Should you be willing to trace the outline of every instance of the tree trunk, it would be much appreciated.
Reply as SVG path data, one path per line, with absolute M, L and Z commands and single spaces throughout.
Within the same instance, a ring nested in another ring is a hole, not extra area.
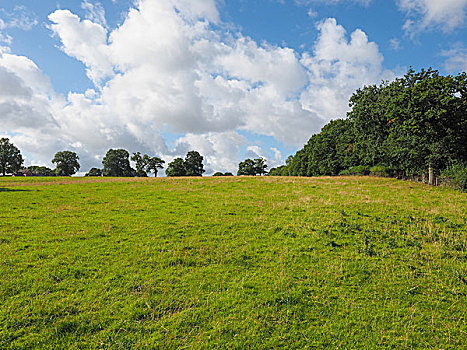
M 428 169 L 429 175 L 428 184 L 432 186 L 436 185 L 435 184 L 435 181 L 433 167 L 432 161 L 430 159 L 429 167 L 429 171 Z

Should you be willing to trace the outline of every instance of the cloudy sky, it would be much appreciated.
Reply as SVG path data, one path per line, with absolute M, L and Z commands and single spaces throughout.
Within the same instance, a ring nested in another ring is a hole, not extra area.
M 204 155 L 206 172 L 221 171 L 236 172 L 239 161 L 247 157 L 266 157 L 271 167 L 280 164 L 298 149 L 329 120 L 346 116 L 349 98 L 356 89 L 404 74 L 410 66 L 417 70 L 431 66 L 448 75 L 467 70 L 466 0 L 114 0 L 0 0 L 0 137 L 7 137 L 21 149 L 27 164 L 48 165 L 57 150 L 77 151 L 84 173 L 91 167 L 101 167 L 101 159 L 109 148 L 120 148 L 159 156 L 168 161 L 193 149 Z

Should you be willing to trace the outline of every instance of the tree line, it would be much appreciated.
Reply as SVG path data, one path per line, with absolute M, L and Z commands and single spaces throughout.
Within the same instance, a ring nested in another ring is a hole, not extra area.
M 54 170 L 44 166 L 31 166 L 23 168 L 24 160 L 19 149 L 5 137 L 0 140 L 0 172 L 5 176 L 6 174 L 21 175 L 28 171 L 32 174 L 38 176 L 70 176 L 76 174 L 80 168 L 79 157 L 75 152 L 69 151 L 63 151 L 57 152 L 51 162 L 57 164 Z M 151 156 L 137 152 L 133 153 L 130 158 L 130 153 L 124 149 L 109 149 L 103 158 L 102 162 L 103 168 L 91 168 L 84 176 L 92 176 L 129 177 L 146 177 L 153 172 L 155 178 L 159 170 L 164 168 L 165 161 L 157 156 Z M 203 163 L 204 158 L 199 152 L 192 150 L 187 153 L 184 159 L 178 157 L 168 164 L 166 171 L 167 177 L 196 176 L 202 176 L 205 171 Z M 237 175 L 262 175 L 266 174 L 266 160 L 262 158 L 251 160 L 250 158 L 240 162 Z M 229 172 L 215 172 L 213 176 L 234 176 Z M 134 162 L 135 168 L 131 167 L 130 160 Z
M 393 176 L 401 178 L 413 178 L 428 179 L 428 183 L 434 184 L 436 177 L 453 168 L 465 169 L 467 162 L 467 74 L 464 72 L 455 76 L 443 76 L 436 70 L 430 69 L 417 72 L 410 69 L 406 75 L 393 81 L 365 87 L 356 91 L 350 99 L 351 110 L 345 119 L 333 120 L 323 127 L 320 133 L 312 136 L 304 147 L 288 158 L 285 165 L 272 169 L 269 174 L 279 176 L 308 176 L 358 174 L 367 174 L 371 172 L 377 175 Z

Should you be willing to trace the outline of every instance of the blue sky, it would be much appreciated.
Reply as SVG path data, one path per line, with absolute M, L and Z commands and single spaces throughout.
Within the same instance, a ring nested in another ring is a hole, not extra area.
M 204 155 L 208 171 L 235 171 L 239 161 L 246 157 L 266 156 L 269 165 L 278 165 L 299 148 L 329 120 L 345 116 L 350 96 L 355 89 L 403 74 L 411 66 L 417 70 L 431 66 L 446 74 L 456 74 L 467 69 L 466 22 L 467 0 L 300 0 L 290 1 L 268 0 L 246 1 L 184 0 L 98 1 L 17 0 L 0 3 L 0 136 L 7 136 L 23 151 L 28 163 L 49 165 L 55 151 L 70 149 L 79 153 L 83 171 L 98 165 L 107 149 L 119 147 L 161 156 L 168 161 L 195 148 Z

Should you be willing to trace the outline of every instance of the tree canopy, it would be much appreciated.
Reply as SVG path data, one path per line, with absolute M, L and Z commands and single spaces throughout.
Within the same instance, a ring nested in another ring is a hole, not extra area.
M 434 69 L 422 70 L 417 73 L 411 69 L 404 77 L 377 85 L 367 86 L 356 91 L 349 101 L 351 109 L 347 119 L 334 120 L 324 126 L 320 133 L 312 136 L 306 145 L 293 156 L 285 165 L 272 170 L 271 175 L 315 176 L 320 175 L 336 175 L 349 168 L 360 166 L 382 166 L 390 169 L 401 176 L 411 176 L 428 173 L 431 178 L 431 172 L 443 170 L 450 164 L 467 162 L 467 74 L 463 73 L 456 76 L 442 76 Z
M 266 171 L 267 167 L 266 160 L 263 158 L 257 158 L 253 160 L 248 158 L 243 161 L 239 163 L 239 168 L 237 174 L 238 175 L 251 175 L 249 176 L 263 175 L 267 173 Z
M 9 174 L 13 173 L 20 169 L 23 163 L 23 158 L 20 151 L 14 144 L 10 143 L 9 138 L 0 138 L 0 171 L 4 177 L 7 173 Z
M 129 152 L 124 149 L 109 149 L 102 161 L 103 167 L 103 176 L 124 177 L 131 177 L 136 175 L 136 171 L 130 166 L 129 156 Z
M 80 169 L 80 165 L 78 161 L 79 159 L 78 155 L 74 152 L 70 151 L 61 151 L 57 152 L 52 160 L 52 163 L 56 164 L 55 172 L 57 176 L 70 176 L 76 173 Z
M 169 177 L 175 177 L 186 176 L 186 170 L 184 164 L 184 160 L 181 158 L 176 158 L 171 162 L 169 163 L 167 168 L 166 171 L 166 175 Z

